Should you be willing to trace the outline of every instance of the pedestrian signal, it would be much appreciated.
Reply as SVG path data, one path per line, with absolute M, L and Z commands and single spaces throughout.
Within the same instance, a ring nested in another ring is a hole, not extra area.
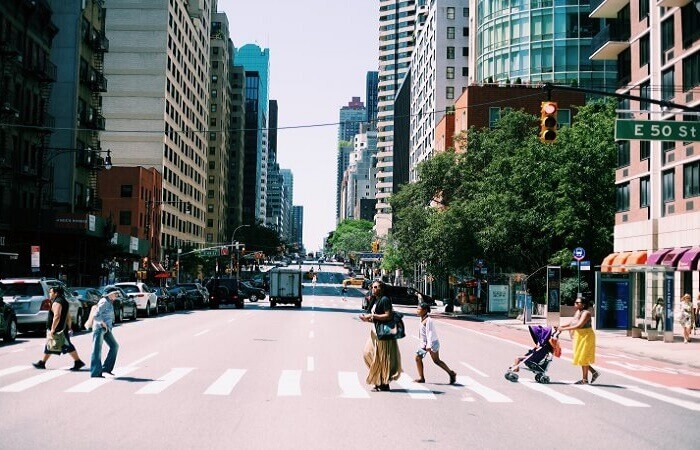
M 541 103 L 540 139 L 541 142 L 546 143 L 553 143 L 556 141 L 558 124 L 557 117 L 558 107 L 556 102 L 546 101 Z

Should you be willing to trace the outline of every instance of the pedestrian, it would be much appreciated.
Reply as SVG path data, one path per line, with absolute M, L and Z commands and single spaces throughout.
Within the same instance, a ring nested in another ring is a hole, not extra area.
M 103 378 L 103 373 L 114 375 L 112 372 L 115 364 L 119 346 L 113 334 L 114 312 L 113 304 L 118 294 L 118 290 L 111 288 L 106 288 L 103 297 L 99 300 L 94 318 L 93 333 L 93 349 L 91 359 L 91 377 L 96 378 Z M 103 364 L 102 361 L 102 347 L 103 341 L 108 345 L 109 349 L 108 354 Z
M 345 301 L 346 301 L 346 295 L 348 291 L 348 289 L 346 285 L 343 285 L 342 290 L 342 300 Z
M 571 322 L 558 328 L 560 330 L 573 330 L 573 355 L 572 364 L 582 367 L 582 379 L 574 384 L 589 384 L 588 375 L 590 370 L 591 374 L 590 383 L 594 383 L 599 376 L 599 372 L 594 369 L 591 365 L 595 362 L 596 339 L 591 323 L 592 316 L 588 309 L 590 306 L 588 300 L 582 297 L 578 297 L 574 303 L 576 312 Z
M 47 335 L 47 342 L 44 349 L 44 355 L 42 359 L 34 363 L 33 366 L 38 369 L 46 369 L 46 363 L 52 354 L 60 355 L 67 353 L 73 358 L 74 364 L 70 371 L 78 371 L 86 365 L 79 357 L 77 351 L 70 340 L 72 320 L 69 311 L 69 304 L 65 297 L 65 292 L 63 286 L 54 286 L 49 289 L 49 297 L 51 304 L 48 314 L 46 325 Z M 63 341 L 60 350 L 50 348 L 52 342 L 59 342 Z
M 663 316 L 664 308 L 663 304 L 664 304 L 663 298 L 658 298 L 655 306 L 653 307 L 652 316 L 655 321 L 655 329 L 661 332 L 660 325 L 663 326 Z
M 694 333 L 695 335 L 697 333 L 697 329 L 700 328 L 700 292 L 697 296 L 696 301 L 694 312 L 695 316 L 695 322 Z
M 389 381 L 398 379 L 402 373 L 401 358 L 397 340 L 378 340 L 374 326 L 371 331 L 364 350 L 364 361 L 369 370 L 366 380 L 367 384 L 374 385 L 373 391 L 390 391 Z M 373 281 L 371 288 L 371 293 L 369 313 L 359 315 L 362 321 L 371 323 L 388 321 L 392 319 L 393 309 L 390 299 L 384 295 L 384 284 L 380 281 Z
M 686 293 L 681 299 L 680 308 L 679 322 L 683 329 L 683 333 L 684 343 L 689 343 L 691 339 L 691 330 L 693 323 L 692 309 L 691 300 L 691 295 Z
M 317 275 L 315 274 L 313 274 L 312 280 L 312 284 L 314 288 L 316 287 L 317 279 Z
M 423 359 L 425 355 L 429 353 L 434 363 L 445 371 L 449 376 L 449 383 L 453 385 L 456 381 L 456 373 L 452 370 L 440 359 L 439 352 L 440 344 L 434 323 L 429 314 L 431 310 L 429 303 L 421 302 L 416 310 L 418 316 L 420 320 L 419 331 L 419 339 L 421 343 L 421 347 L 417 352 L 415 359 L 419 377 L 413 381 L 420 383 L 425 383 Z

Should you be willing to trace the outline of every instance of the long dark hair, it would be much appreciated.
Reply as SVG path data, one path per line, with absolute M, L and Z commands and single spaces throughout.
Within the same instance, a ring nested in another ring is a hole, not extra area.
M 52 290 L 56 293 L 57 296 L 62 297 L 64 296 L 65 292 L 63 287 L 56 285 L 58 286 L 53 286 L 49 289 Z

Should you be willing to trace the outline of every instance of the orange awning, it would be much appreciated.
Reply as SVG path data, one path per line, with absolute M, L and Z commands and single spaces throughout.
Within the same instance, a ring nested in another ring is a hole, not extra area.
M 643 265 L 647 262 L 647 251 L 635 251 L 628 258 L 626 262 L 626 266 Z
M 606 256 L 601 264 L 601 272 L 611 272 L 612 270 L 612 265 L 613 261 L 618 254 L 619 253 L 612 253 L 607 256 Z
M 616 255 L 612 262 L 612 272 L 618 273 L 623 272 L 627 272 L 627 269 L 624 267 L 627 262 L 628 258 L 632 255 L 632 252 L 621 252 Z

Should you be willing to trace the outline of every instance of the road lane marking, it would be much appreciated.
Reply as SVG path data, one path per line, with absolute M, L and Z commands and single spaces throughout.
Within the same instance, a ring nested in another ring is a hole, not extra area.
M 207 389 L 203 394 L 210 395 L 221 395 L 225 396 L 230 394 L 236 385 L 242 378 L 246 371 L 245 369 L 229 369 L 223 374 L 211 385 Z
M 340 371 L 338 374 L 338 383 L 342 393 L 339 397 L 344 398 L 363 398 L 367 399 L 371 396 L 363 387 L 358 379 L 357 372 L 346 372 Z
M 314 332 L 312 329 L 309 333 L 309 338 L 314 338 Z
M 301 370 L 283 370 L 278 382 L 278 396 L 301 396 L 301 391 L 300 383 L 301 381 Z
M 579 405 L 584 405 L 584 402 L 580 400 L 570 396 L 560 393 L 549 387 L 538 383 L 533 380 L 529 379 L 524 379 L 521 377 L 519 381 L 526 387 L 549 396 L 564 404 Z
M 113 378 L 91 378 L 68 389 L 64 392 L 77 393 L 88 393 L 93 391 L 101 386 L 110 382 L 115 378 L 126 375 L 138 369 L 136 366 L 129 366 L 115 369 Z
M 698 398 L 700 398 L 700 392 L 685 388 L 679 387 L 668 387 L 666 388 L 674 392 L 693 397 Z
M 0 377 L 7 375 L 8 375 L 22 371 L 30 368 L 32 366 L 15 366 L 0 370 Z
M 680 407 L 694 411 L 700 411 L 700 404 L 690 401 L 675 398 L 671 397 L 655 392 L 651 391 L 635 386 L 623 385 L 625 388 L 641 395 L 647 396 L 655 399 L 675 405 Z
M 73 366 L 66 366 L 56 370 L 50 370 L 38 375 L 26 379 L 9 385 L 2 388 L 0 388 L 0 392 L 21 392 L 64 375 L 68 373 L 68 369 Z
M 572 386 L 590 393 L 595 395 L 625 406 L 632 407 L 649 407 L 650 405 L 615 394 L 602 389 L 602 388 L 584 384 L 578 385 L 572 384 Z
M 146 360 L 151 358 L 157 355 L 158 353 L 159 352 L 154 352 L 152 353 L 147 355 L 135 361 L 128 365 L 129 366 L 136 366 L 140 364 Z
M 197 337 L 202 335 L 205 334 L 211 330 L 207 329 L 205 330 L 204 330 L 194 335 L 193 337 Z
M 457 382 L 490 402 L 497 403 L 508 403 L 512 402 L 512 399 L 500 393 L 477 382 L 473 379 L 467 376 L 461 376 L 457 375 Z
M 195 368 L 175 368 L 160 378 L 149 383 L 135 393 L 137 394 L 157 394 L 168 388 L 171 385 L 191 372 Z
M 412 380 L 412 378 L 405 373 L 402 373 L 400 377 L 397 381 L 400 386 L 405 389 L 411 398 L 419 400 L 435 400 L 436 398 L 433 392 L 422 384 L 417 383 Z
M 465 362 L 461 362 L 461 364 L 483 377 L 488 377 L 490 376 Z
M 314 371 L 315 368 L 314 359 L 312 356 L 308 356 L 310 357 L 307 357 L 307 371 L 311 372 Z

